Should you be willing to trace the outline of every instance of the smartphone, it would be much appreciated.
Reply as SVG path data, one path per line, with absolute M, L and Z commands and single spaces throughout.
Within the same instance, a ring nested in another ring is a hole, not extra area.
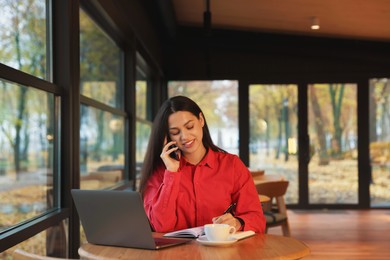
M 171 153 L 170 154 L 169 156 L 174 159 L 179 161 L 180 159 L 178 155 L 179 151 L 179 149 Z M 177 147 L 176 145 L 172 145 L 168 148 L 171 149 Z
M 180 157 L 179 156 L 180 151 L 178 148 L 177 150 L 169 154 L 170 157 L 178 161 L 180 161 Z M 169 134 L 168 132 L 166 136 L 167 142 L 171 142 L 172 141 L 169 136 Z M 173 144 L 174 145 L 170 145 L 168 149 L 171 149 L 177 147 L 177 145 Z

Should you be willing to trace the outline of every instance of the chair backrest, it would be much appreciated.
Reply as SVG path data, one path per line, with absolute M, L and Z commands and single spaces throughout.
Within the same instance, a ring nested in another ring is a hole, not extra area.
M 62 258 L 43 256 L 27 252 L 21 249 L 16 249 L 13 253 L 13 259 L 16 260 L 52 260 L 69 259 L 67 258 Z
M 259 183 L 256 184 L 256 187 L 258 194 L 265 195 L 269 197 L 270 197 L 270 205 L 272 205 L 272 201 L 275 197 L 279 213 L 286 213 L 287 209 L 284 200 L 284 196 L 287 190 L 289 183 L 290 182 L 285 180 L 282 180 L 278 181 L 274 181 Z
M 287 190 L 289 183 L 290 182 L 285 180 L 282 180 L 278 181 L 273 181 L 260 183 L 256 184 L 256 188 L 259 195 L 260 194 L 265 195 L 271 198 L 271 199 L 275 197 L 284 196 Z

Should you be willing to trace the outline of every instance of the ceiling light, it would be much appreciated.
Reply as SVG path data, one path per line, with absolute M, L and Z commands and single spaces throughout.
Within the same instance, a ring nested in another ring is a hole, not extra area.
M 320 28 L 319 21 L 318 17 L 312 17 L 311 20 L 311 29 L 314 30 L 318 30 Z

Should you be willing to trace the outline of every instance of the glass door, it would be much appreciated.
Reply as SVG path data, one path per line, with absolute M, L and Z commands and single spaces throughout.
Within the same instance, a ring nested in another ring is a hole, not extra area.
M 274 174 L 282 177 L 290 182 L 285 198 L 288 204 L 298 204 L 298 117 L 298 89 L 297 85 L 279 85 L 275 84 L 269 85 L 254 84 L 249 86 L 249 123 L 250 127 L 249 146 L 249 162 L 251 170 L 264 170 L 266 174 Z
M 310 161 L 308 167 L 308 173 L 309 181 L 308 185 L 309 193 L 309 204 L 358 204 L 358 161 L 357 138 L 357 84 L 310 84 L 308 88 L 308 129 L 310 140 Z
M 370 147 L 371 175 L 370 191 L 371 207 L 390 207 L 390 125 L 390 83 L 389 79 L 372 79 L 370 82 L 369 112 L 370 111 Z

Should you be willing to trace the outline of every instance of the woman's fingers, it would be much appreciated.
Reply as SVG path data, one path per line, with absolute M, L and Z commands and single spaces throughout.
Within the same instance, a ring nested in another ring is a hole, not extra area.
M 161 156 L 165 154 L 168 154 L 173 151 L 177 150 L 177 146 L 175 146 L 176 142 L 177 141 L 171 141 L 167 143 L 165 142 L 167 141 L 164 142 L 165 144 L 162 150 Z
M 215 224 L 227 224 L 236 228 L 236 230 L 239 230 L 241 226 L 241 223 L 233 216 L 229 213 L 216 217 L 213 218 L 212 221 Z
M 176 143 L 176 141 L 171 141 L 167 143 L 166 143 L 163 148 L 161 153 L 160 156 L 164 163 L 168 171 L 176 172 L 180 166 L 179 161 L 171 157 L 170 156 L 171 153 L 175 153 L 178 149 L 179 148 L 175 145 Z

